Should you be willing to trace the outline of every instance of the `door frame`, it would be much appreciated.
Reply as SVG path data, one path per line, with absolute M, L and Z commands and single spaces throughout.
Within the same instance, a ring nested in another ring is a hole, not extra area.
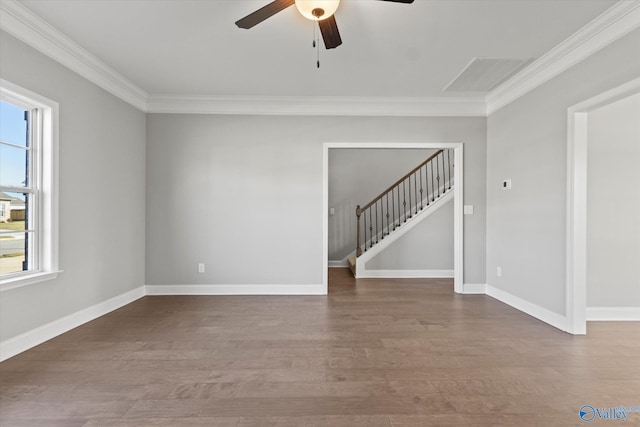
M 325 294 L 328 293 L 328 229 L 329 209 L 328 202 L 329 190 L 328 186 L 329 178 L 329 150 L 336 149 L 454 149 L 454 155 L 454 273 L 454 292 L 463 294 L 464 288 L 464 239 L 463 194 L 464 184 L 463 143 L 426 143 L 376 142 L 325 142 L 323 146 L 323 209 L 322 215 L 323 223 L 323 283 Z
M 640 77 L 613 89 L 605 92 L 572 106 L 568 110 L 567 165 L 566 253 L 566 306 L 567 332 L 574 334 L 586 334 L 587 255 L 587 168 L 588 118 L 589 112 L 613 103 L 617 101 L 640 92 Z

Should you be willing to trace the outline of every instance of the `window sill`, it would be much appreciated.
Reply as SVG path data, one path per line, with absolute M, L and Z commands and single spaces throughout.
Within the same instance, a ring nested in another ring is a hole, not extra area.
M 5 279 L 0 281 L 0 292 L 2 292 L 13 289 L 41 282 L 55 279 L 62 270 L 57 270 L 55 271 L 41 272 L 30 274 L 22 275 L 17 277 Z

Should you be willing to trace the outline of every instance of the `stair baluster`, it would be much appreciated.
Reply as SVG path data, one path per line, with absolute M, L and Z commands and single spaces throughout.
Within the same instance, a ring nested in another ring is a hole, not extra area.
M 431 181 L 432 191 L 432 203 L 436 200 L 437 196 L 436 181 L 435 176 L 436 178 L 435 169 L 435 163 L 434 161 L 431 165 L 432 183 Z
M 420 195 L 419 190 L 419 182 L 418 180 L 419 174 L 417 170 L 416 172 L 413 176 L 414 180 L 414 197 L 415 201 L 414 210 L 414 215 L 419 213 L 419 205 L 420 201 L 419 197 Z
M 423 195 L 422 176 L 422 169 L 421 167 L 419 171 L 420 173 L 420 210 L 423 210 Z
M 389 204 L 389 193 L 386 193 L 386 208 L 387 230 L 387 236 L 390 232 L 390 223 Z
M 449 185 L 448 188 L 451 189 L 452 180 L 451 173 L 451 162 L 449 150 L 447 150 L 447 161 L 449 173 L 449 182 L 448 180 Z
M 395 197 L 393 189 L 392 189 L 390 193 L 391 193 L 391 198 L 392 198 L 391 202 L 392 210 L 392 218 L 393 230 L 397 229 L 396 228 L 395 221 Z

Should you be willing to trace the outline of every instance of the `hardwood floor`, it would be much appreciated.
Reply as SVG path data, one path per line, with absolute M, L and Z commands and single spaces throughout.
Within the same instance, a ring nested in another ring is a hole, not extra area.
M 584 404 L 602 408 L 640 405 L 640 327 L 638 323 L 590 323 L 588 336 L 570 336 L 484 295 L 454 295 L 450 280 L 354 280 L 346 269 L 330 269 L 330 296 L 230 296 L 146 297 L 0 364 L 0 426 L 292 426 L 406 427 L 411 426 L 584 426 L 577 413 Z M 640 413 L 630 413 L 625 425 L 640 425 Z M 589 425 L 618 425 L 620 420 L 595 421 Z

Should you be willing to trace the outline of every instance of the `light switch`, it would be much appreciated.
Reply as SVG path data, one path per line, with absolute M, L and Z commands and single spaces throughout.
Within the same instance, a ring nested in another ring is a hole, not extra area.
M 507 179 L 502 181 L 502 189 L 507 190 L 511 189 L 512 187 L 511 179 Z
M 335 213 L 335 208 L 330 208 L 329 210 L 329 214 L 332 215 L 336 214 Z
M 464 214 L 467 215 L 473 215 L 474 213 L 474 206 L 472 205 L 464 205 Z

